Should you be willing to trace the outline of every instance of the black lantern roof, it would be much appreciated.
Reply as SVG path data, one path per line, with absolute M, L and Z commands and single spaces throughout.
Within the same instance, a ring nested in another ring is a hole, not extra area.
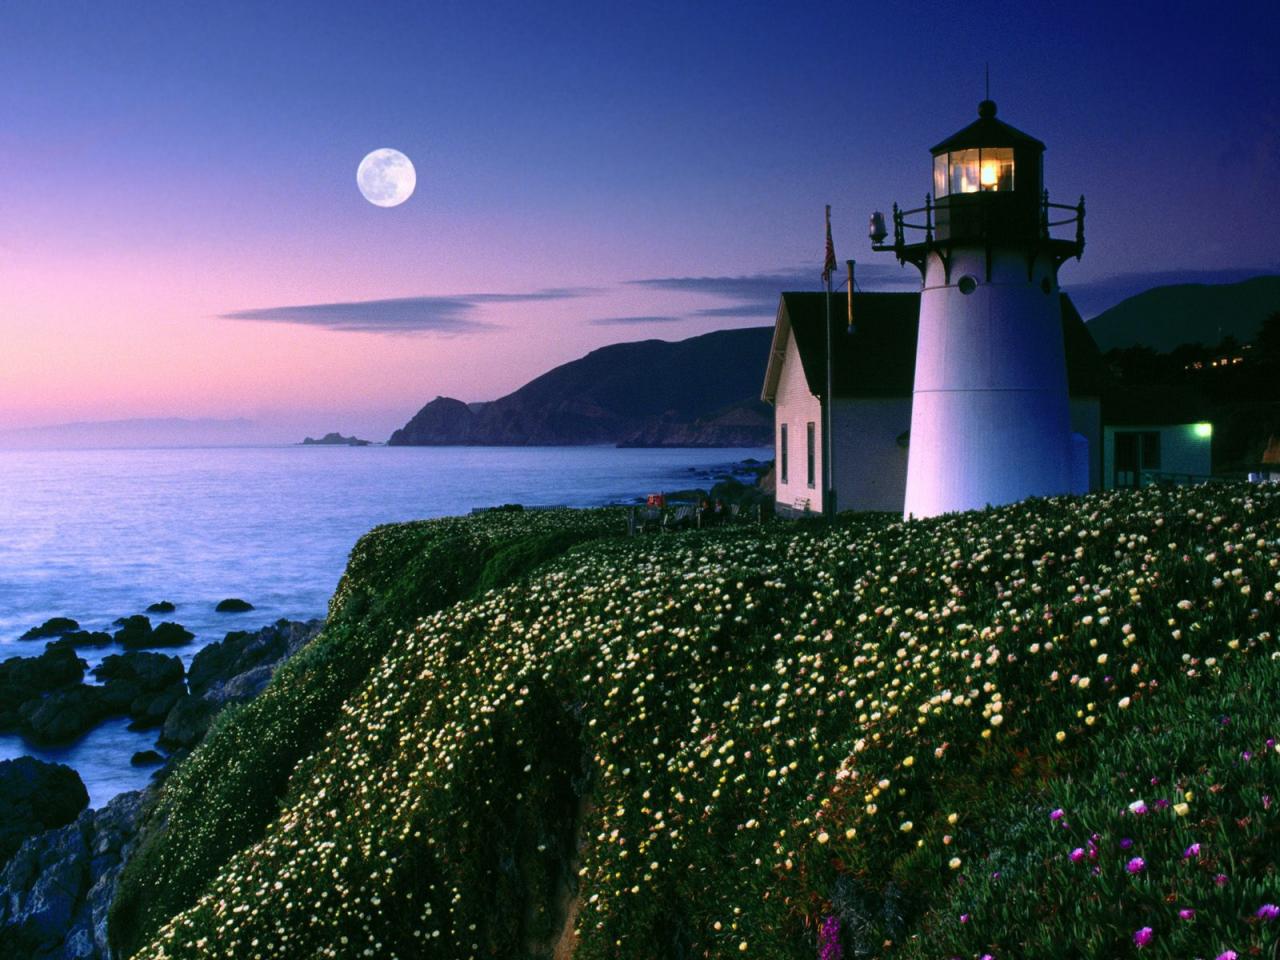
M 935 156 L 944 152 L 981 147 L 1000 147 L 1031 148 L 1041 151 L 1045 149 L 1044 143 L 995 118 L 997 110 L 994 100 L 984 100 L 978 105 L 979 119 L 932 148 L 930 152 Z

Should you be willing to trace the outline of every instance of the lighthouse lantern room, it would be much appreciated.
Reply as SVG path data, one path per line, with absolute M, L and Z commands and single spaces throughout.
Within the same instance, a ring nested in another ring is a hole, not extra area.
M 1075 205 L 1051 204 L 1043 185 L 1043 143 L 997 119 L 995 102 L 983 100 L 977 120 L 933 148 L 933 191 L 918 210 L 893 209 L 893 236 L 890 242 L 881 214 L 872 215 L 872 249 L 890 252 L 921 269 L 922 281 L 904 515 L 923 517 L 1073 491 L 1089 472 L 1074 461 L 1088 453 L 1071 434 L 1058 274 L 1062 262 L 1083 252 L 1084 200 Z

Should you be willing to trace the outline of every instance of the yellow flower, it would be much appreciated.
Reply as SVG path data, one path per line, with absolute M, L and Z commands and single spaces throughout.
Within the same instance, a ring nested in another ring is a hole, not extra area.
M 902 762 L 903 767 L 911 767 L 914 763 L 914 756 L 907 756 Z
M 829 834 L 825 831 L 823 831 L 818 834 L 817 839 L 820 844 L 826 844 L 829 840 Z
M 994 714 L 990 719 L 991 726 L 996 727 L 1000 726 L 1003 723 L 1004 719 L 1002 714 Z
M 947 820 L 948 823 L 953 825 L 958 822 L 958 814 L 954 812 L 948 815 Z
M 1067 736 L 1065 732 L 1060 730 L 1055 735 L 1055 740 L 1060 743 L 1065 741 Z
M 1189 811 L 1189 805 L 1183 801 L 1174 805 L 1173 809 L 1178 816 L 1181 817 L 1188 815 Z
M 912 821 L 908 820 L 903 822 L 900 826 L 900 830 L 905 833 L 909 833 L 913 829 L 913 825 Z
M 851 827 L 845 831 L 845 835 L 846 839 L 853 839 L 856 834 L 856 829 Z
M 962 862 L 960 857 L 954 857 L 950 859 L 948 866 L 954 871 L 960 867 Z

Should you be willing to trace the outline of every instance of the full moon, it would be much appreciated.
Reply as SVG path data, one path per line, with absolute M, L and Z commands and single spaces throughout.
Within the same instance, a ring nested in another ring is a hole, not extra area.
M 380 207 L 394 207 L 404 202 L 413 194 L 416 184 L 416 172 L 412 163 L 405 154 L 390 148 L 381 148 L 368 153 L 359 164 L 356 176 L 357 184 L 360 191 L 369 202 Z

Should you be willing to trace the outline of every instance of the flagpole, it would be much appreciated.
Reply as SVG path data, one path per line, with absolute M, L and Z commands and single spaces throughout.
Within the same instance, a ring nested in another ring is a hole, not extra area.
M 824 485 L 823 512 L 827 518 L 833 518 L 836 514 L 834 483 L 833 454 L 834 445 L 832 436 L 834 399 L 833 394 L 833 346 L 831 315 L 831 273 L 830 260 L 834 259 L 834 250 L 829 246 L 829 260 L 824 266 L 824 276 L 826 308 L 825 332 L 826 384 L 823 424 L 823 481 Z M 827 240 L 830 246 L 830 205 L 826 205 Z

